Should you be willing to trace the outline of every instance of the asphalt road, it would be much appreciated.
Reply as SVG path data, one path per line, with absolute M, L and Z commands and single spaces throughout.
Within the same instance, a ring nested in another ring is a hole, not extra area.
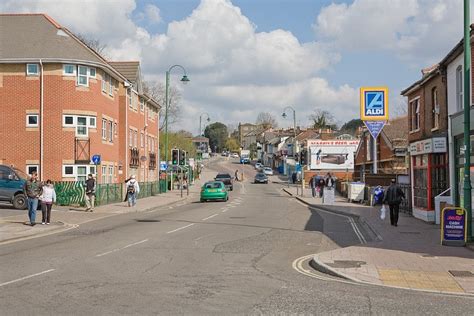
M 53 315 L 176 314 L 200 315 L 273 314 L 435 314 L 466 315 L 473 311 L 474 299 L 355 284 L 322 275 L 314 271 L 304 274 L 300 270 L 311 271 L 303 258 L 299 267 L 293 262 L 303 256 L 339 247 L 358 244 L 371 236 L 361 226 L 355 223 L 362 236 L 354 230 L 354 223 L 346 217 L 309 209 L 281 191 L 281 184 L 256 185 L 249 182 L 254 172 L 251 166 L 243 167 L 221 160 L 211 167 L 217 171 L 234 171 L 237 166 L 246 173 L 244 181 L 235 185 L 229 202 L 193 203 L 171 209 L 166 207 L 149 212 L 118 215 L 82 225 L 76 229 L 54 235 L 0 246 L 0 315 Z

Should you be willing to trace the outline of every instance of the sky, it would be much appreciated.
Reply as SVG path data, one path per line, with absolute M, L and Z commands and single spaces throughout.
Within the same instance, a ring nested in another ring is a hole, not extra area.
M 181 117 L 173 129 L 183 129 L 198 134 L 200 114 L 208 113 L 212 122 L 218 121 L 235 126 L 240 122 L 254 123 L 259 112 L 269 112 L 277 118 L 281 128 L 293 125 L 291 113 L 285 120 L 281 115 L 286 106 L 295 108 L 297 124 L 303 127 L 310 125 L 309 116 L 316 110 L 328 110 L 340 124 L 359 117 L 359 88 L 363 86 L 388 86 L 390 93 L 390 116 L 394 117 L 406 111 L 406 102 L 399 92 L 421 78 L 421 69 L 439 62 L 463 36 L 463 9 L 461 0 L 205 0 L 1 0 L 0 12 L 45 12 L 73 32 L 98 40 L 107 45 L 107 54 L 113 60 L 140 60 L 144 79 L 164 82 L 166 69 L 175 64 L 183 65 L 191 82 L 184 86 L 179 81 L 182 75 L 180 68 L 172 69 L 171 84 L 181 91 L 180 109 Z

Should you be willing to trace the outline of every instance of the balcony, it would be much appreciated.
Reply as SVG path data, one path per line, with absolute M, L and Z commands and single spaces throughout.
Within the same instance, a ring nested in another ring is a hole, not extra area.
M 139 150 L 138 148 L 130 148 L 130 167 L 134 168 L 138 168 L 139 166 L 140 161 Z
M 76 138 L 75 141 L 75 153 L 74 155 L 76 164 L 89 164 L 91 160 L 90 153 L 90 139 L 88 138 Z
M 156 168 L 156 154 L 154 153 L 150 153 L 149 156 L 149 170 L 155 170 Z

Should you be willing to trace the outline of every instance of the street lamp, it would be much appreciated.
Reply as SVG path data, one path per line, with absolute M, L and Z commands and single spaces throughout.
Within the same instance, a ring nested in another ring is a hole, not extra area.
M 202 124 L 201 126 L 202 119 L 202 115 L 207 116 L 207 122 L 210 122 L 210 118 L 208 113 L 206 112 L 205 112 L 200 115 L 199 124 L 199 136 L 202 136 Z
M 165 97 L 165 160 L 167 164 L 168 162 L 168 144 L 169 140 L 168 129 L 168 119 L 169 99 L 169 88 L 170 74 L 171 70 L 177 67 L 182 69 L 184 73 L 183 78 L 182 76 L 181 83 L 186 84 L 190 81 L 186 74 L 186 71 L 184 67 L 180 65 L 176 64 L 176 65 L 171 66 L 166 73 Z
M 294 127 L 293 125 L 294 133 L 294 139 L 293 155 L 295 158 L 295 162 L 296 160 L 296 114 L 295 114 L 296 112 L 294 108 L 290 106 L 288 106 L 283 109 L 282 117 L 285 118 L 287 117 L 286 110 L 292 110 L 293 114 L 293 119 Z

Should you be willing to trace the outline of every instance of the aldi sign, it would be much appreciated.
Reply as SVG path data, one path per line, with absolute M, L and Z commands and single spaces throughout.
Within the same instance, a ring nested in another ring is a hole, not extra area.
M 360 87 L 360 101 L 361 121 L 388 121 L 388 87 Z

